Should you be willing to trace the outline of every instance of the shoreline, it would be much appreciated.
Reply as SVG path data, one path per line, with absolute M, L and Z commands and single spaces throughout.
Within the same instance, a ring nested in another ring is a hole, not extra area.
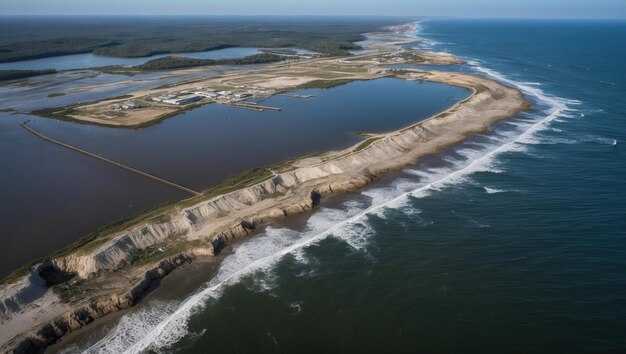
M 403 79 L 446 83 L 471 89 L 473 93 L 466 99 L 432 117 L 404 128 L 382 134 L 371 134 L 365 141 L 344 150 L 327 152 L 320 155 L 298 158 L 282 164 L 262 181 L 204 200 L 171 209 L 159 215 L 167 217 L 140 223 L 116 234 L 94 240 L 96 244 L 87 243 L 74 252 L 57 258 L 38 266 L 36 271 L 20 279 L 27 288 L 46 270 L 46 280 L 73 273 L 71 290 L 84 290 L 81 294 L 92 294 L 85 300 L 75 302 L 70 306 L 54 300 L 56 293 L 48 285 L 40 299 L 45 299 L 50 307 L 47 311 L 52 323 L 46 323 L 47 317 L 41 316 L 41 324 L 20 332 L 7 343 L 7 348 L 23 350 L 45 347 L 67 333 L 90 323 L 95 319 L 134 305 L 149 288 L 151 281 L 160 279 L 181 265 L 189 263 L 199 256 L 216 256 L 225 247 L 240 237 L 254 234 L 256 229 L 280 219 L 310 211 L 323 199 L 333 195 L 357 190 L 369 184 L 381 176 L 413 164 L 418 160 L 464 140 L 469 135 L 484 131 L 495 122 L 512 116 L 528 108 L 529 104 L 518 91 L 483 77 L 456 73 L 432 72 L 414 69 L 405 69 L 393 75 Z M 132 251 L 151 249 L 164 245 L 182 248 L 146 264 L 128 267 L 125 261 Z M 95 291 L 102 285 L 110 286 L 107 291 Z M 367 146 L 359 148 L 367 139 L 374 139 Z M 2 295 L 15 283 L 0 289 Z
M 261 67 L 230 71 L 220 75 L 182 81 L 153 88 L 141 89 L 131 92 L 119 97 L 113 97 L 60 107 L 37 109 L 29 113 L 43 117 L 108 127 L 134 129 L 147 127 L 189 110 L 209 104 L 226 104 L 234 107 L 250 99 L 263 99 L 293 91 L 311 88 L 329 88 L 354 81 L 375 79 L 394 76 L 386 66 L 396 64 L 442 65 L 459 64 L 464 63 L 454 56 L 430 53 L 401 47 L 401 45 L 415 42 L 418 39 L 405 39 L 371 45 L 373 52 L 345 57 L 330 57 L 290 60 L 274 63 L 265 64 Z M 188 94 L 208 90 L 219 92 L 230 92 L 228 96 L 204 97 L 187 105 L 177 105 L 159 101 L 159 97 L 166 95 Z M 169 76 L 183 76 L 203 68 L 191 68 L 171 71 Z M 133 108 L 125 110 L 113 109 L 115 105 L 133 103 Z M 108 85 L 108 83 L 91 85 L 90 89 L 97 89 Z M 241 93 L 248 94 L 248 98 L 235 97 Z
M 220 266 L 223 259 L 231 253 L 229 252 L 223 252 L 217 257 L 199 257 L 192 262 L 177 268 L 166 277 L 161 278 L 153 283 L 149 291 L 144 294 L 139 304 L 143 304 L 151 300 L 164 301 L 183 298 L 196 290 L 203 284 L 215 276 Z M 87 326 L 82 327 L 75 330 L 62 337 L 56 342 L 46 348 L 46 352 L 56 353 L 61 351 L 72 345 L 77 344 L 83 340 L 104 331 L 108 332 L 108 327 L 115 324 L 125 315 L 134 309 L 134 307 L 130 307 L 119 311 L 110 313 L 100 318 L 96 319 Z

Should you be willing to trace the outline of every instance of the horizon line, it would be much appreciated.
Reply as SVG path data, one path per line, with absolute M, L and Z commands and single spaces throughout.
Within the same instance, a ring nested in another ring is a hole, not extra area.
M 226 17 L 242 17 L 246 18 L 263 17 L 310 17 L 349 18 L 378 18 L 383 19 L 388 18 L 435 19 L 461 19 L 492 20 L 496 19 L 509 20 L 525 19 L 530 20 L 626 20 L 626 17 L 571 17 L 567 16 L 561 17 L 541 17 L 519 16 L 455 16 L 433 15 L 428 16 L 410 15 L 350 15 L 320 14 L 199 14 L 150 14 L 146 15 L 138 14 L 30 14 L 17 13 L 13 14 L 0 14 L 0 18 L 5 17 L 107 17 L 142 17 L 146 18 L 157 17 L 176 17 L 185 18 L 194 17 L 199 18 L 203 17 L 207 18 Z

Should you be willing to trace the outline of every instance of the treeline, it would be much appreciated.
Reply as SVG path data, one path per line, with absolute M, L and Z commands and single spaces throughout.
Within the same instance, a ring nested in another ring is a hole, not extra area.
M 45 70 L 0 70 L 0 81 L 12 80 L 30 77 L 49 74 L 53 74 L 57 71 L 53 69 L 47 69 Z
M 365 39 L 360 33 L 377 31 L 385 26 L 405 21 L 401 19 L 387 20 L 366 20 L 338 18 L 327 19 L 252 18 L 244 19 L 200 17 L 183 19 L 175 17 L 158 19 L 100 18 L 44 18 L 28 19 L 7 17 L 0 22 L 0 61 L 5 62 L 80 53 L 89 53 L 117 57 L 140 57 L 161 54 L 205 51 L 231 47 L 254 47 L 267 48 L 298 47 L 329 55 L 347 55 L 348 51 L 361 48 L 353 42 Z
M 97 49 L 112 46 L 117 46 L 119 42 L 112 40 L 88 38 L 64 38 L 58 39 L 27 42 L 21 42 L 10 44 L 0 46 L 0 62 L 8 62 L 35 59 L 74 54 L 89 53 Z
M 128 58 L 139 57 L 144 57 L 162 54 L 176 53 L 209 51 L 233 47 L 235 45 L 223 44 L 215 44 L 210 41 L 185 41 L 182 43 L 174 43 L 176 40 L 165 40 L 161 41 L 143 41 L 140 43 L 133 43 L 110 47 L 104 47 L 93 50 L 93 54 L 103 56 Z
M 281 61 L 285 58 L 282 56 L 269 53 L 261 53 L 257 54 L 240 58 L 220 59 L 215 61 L 215 65 L 247 65 L 268 63 Z
M 146 71 L 167 70 L 202 66 L 217 65 L 245 65 L 275 62 L 283 60 L 282 56 L 266 53 L 262 53 L 244 57 L 243 58 L 223 59 L 216 60 L 212 59 L 204 59 L 184 57 L 174 56 L 170 56 L 154 59 L 140 65 L 129 68 L 132 69 Z
M 150 60 L 143 64 L 131 67 L 130 69 L 140 70 L 144 71 L 161 70 L 184 68 L 202 66 L 213 65 L 215 61 L 211 59 L 203 59 L 183 57 L 173 56 L 169 56 Z

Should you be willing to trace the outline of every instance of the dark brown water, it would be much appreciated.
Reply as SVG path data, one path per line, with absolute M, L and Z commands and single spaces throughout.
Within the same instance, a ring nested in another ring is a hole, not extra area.
M 3 255 L 0 259 L 0 275 L 5 275 L 18 266 L 62 247 L 103 225 L 134 214 L 164 202 L 188 197 L 180 191 L 43 141 L 18 126 L 21 121 L 31 119 L 30 126 L 49 136 L 198 190 L 205 188 L 246 169 L 263 166 L 303 154 L 347 147 L 361 140 L 353 131 L 380 132 L 395 129 L 423 119 L 452 105 L 468 95 L 467 90 L 442 84 L 412 82 L 393 79 L 382 79 L 373 81 L 357 82 L 327 90 L 306 90 L 315 98 L 303 99 L 279 96 L 264 100 L 263 104 L 283 108 L 281 112 L 257 112 L 220 105 L 207 105 L 148 128 L 137 130 L 105 128 L 0 112 L 0 214 L 2 230 L 0 241 L 3 246 Z

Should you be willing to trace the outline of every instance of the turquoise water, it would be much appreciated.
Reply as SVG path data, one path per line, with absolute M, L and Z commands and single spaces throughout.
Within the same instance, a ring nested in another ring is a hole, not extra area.
M 428 20 L 421 23 L 421 35 L 430 40 L 422 46 L 459 55 L 468 61 L 467 69 L 519 88 L 534 103 L 533 110 L 496 126 L 490 134 L 473 136 L 465 142 L 358 193 L 324 201 L 315 212 L 284 224 L 278 224 L 236 246 L 233 254 L 227 257 L 215 278 L 184 301 L 147 302 L 122 319 L 119 325 L 91 349 L 107 351 L 158 349 L 179 353 L 405 352 L 444 353 L 523 353 L 546 352 L 569 353 L 610 353 L 626 351 L 626 215 L 625 144 L 626 140 L 626 74 L 623 64 L 626 58 L 626 22 Z

